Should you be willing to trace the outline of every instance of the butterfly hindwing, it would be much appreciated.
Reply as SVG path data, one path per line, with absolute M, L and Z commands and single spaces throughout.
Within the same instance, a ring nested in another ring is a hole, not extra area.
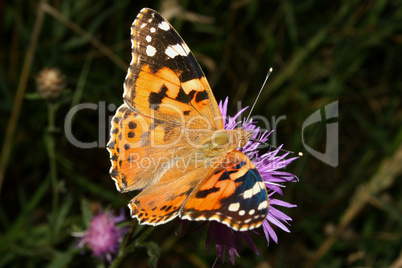
M 179 215 L 180 209 L 190 193 L 192 192 L 198 183 L 198 180 L 193 179 L 205 176 L 206 169 L 202 166 L 195 166 L 185 162 L 180 163 L 176 163 L 172 168 L 168 170 L 159 182 L 153 186 L 145 189 L 134 198 L 129 204 L 131 215 L 135 218 L 142 224 L 155 225 L 162 224 L 173 219 Z
M 268 198 L 265 186 L 259 173 L 247 156 L 238 151 L 233 151 L 218 161 L 219 165 L 215 167 L 212 174 L 204 178 L 201 183 L 191 194 L 186 201 L 181 210 L 180 215 L 181 219 L 196 220 L 216 220 L 234 229 L 243 231 L 259 227 L 268 214 Z
M 133 23 L 131 29 L 132 51 L 132 59 L 124 85 L 125 90 L 123 97 L 128 106 L 144 115 L 183 124 L 189 119 L 197 116 L 201 118 L 201 122 L 193 123 L 201 128 L 222 129 L 223 124 L 217 104 L 210 87 L 197 61 L 181 37 L 167 21 L 158 13 L 151 9 L 142 9 Z

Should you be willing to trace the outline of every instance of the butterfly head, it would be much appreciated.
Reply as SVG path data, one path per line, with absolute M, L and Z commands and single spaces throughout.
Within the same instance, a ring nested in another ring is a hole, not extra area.
M 247 142 L 251 139 L 253 134 L 252 131 L 245 130 L 241 128 L 237 128 L 233 130 L 234 134 L 234 138 L 236 142 L 236 146 L 237 148 L 241 148 L 245 146 Z

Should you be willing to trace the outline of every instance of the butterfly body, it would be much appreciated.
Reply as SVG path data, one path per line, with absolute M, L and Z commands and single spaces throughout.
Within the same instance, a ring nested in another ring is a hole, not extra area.
M 132 59 L 124 85 L 124 104 L 120 106 L 112 120 L 111 138 L 108 144 L 112 166 L 110 172 L 118 190 L 124 192 L 135 190 L 142 190 L 129 204 L 131 215 L 143 224 L 158 225 L 178 217 L 189 220 L 217 220 L 235 230 L 247 230 L 259 227 L 268 214 L 268 198 L 265 186 L 260 175 L 249 158 L 237 149 L 244 146 L 253 134 L 243 129 L 226 130 L 219 108 L 204 74 L 188 47 L 169 23 L 156 11 L 149 9 L 142 9 L 131 27 Z

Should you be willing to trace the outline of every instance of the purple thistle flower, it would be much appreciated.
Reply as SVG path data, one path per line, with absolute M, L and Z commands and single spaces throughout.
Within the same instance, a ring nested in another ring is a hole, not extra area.
M 102 259 L 107 259 L 110 263 L 112 260 L 112 256 L 118 253 L 120 246 L 124 236 L 128 229 L 126 228 L 120 228 L 116 226 L 116 223 L 122 222 L 126 219 L 124 215 L 124 210 L 121 210 L 120 215 L 116 216 L 111 212 L 107 211 L 103 212 L 102 211 L 92 218 L 90 222 L 89 227 L 85 232 L 78 234 L 72 234 L 77 237 L 81 237 L 77 247 L 83 248 L 86 247 L 90 249 L 95 257 Z
M 207 249 L 209 250 L 209 244 L 212 236 L 214 236 L 215 246 L 217 253 L 217 257 L 213 266 L 214 267 L 219 257 L 224 263 L 226 253 L 226 249 L 228 252 L 230 261 L 234 264 L 235 262 L 235 254 L 238 258 L 241 255 L 237 252 L 241 250 L 242 239 L 245 239 L 247 243 L 254 252 L 258 255 L 260 255 L 256 247 L 251 238 L 250 234 L 246 231 L 235 231 L 225 225 L 218 222 L 213 221 L 209 223 L 207 239 L 206 244 Z
M 277 244 L 278 238 L 272 226 L 273 224 L 286 232 L 291 232 L 286 226 L 292 219 L 274 206 L 289 207 L 295 207 L 297 206 L 271 197 L 276 193 L 283 195 L 282 189 L 284 186 L 280 183 L 297 181 L 297 177 L 290 173 L 277 170 L 285 167 L 298 157 L 286 159 L 289 153 L 286 153 L 280 156 L 277 155 L 282 146 L 272 151 L 259 155 L 258 146 L 267 141 L 269 136 L 272 132 L 267 131 L 260 133 L 260 128 L 256 126 L 253 121 L 246 122 L 236 121 L 247 108 L 243 108 L 233 117 L 227 115 L 228 98 L 223 102 L 218 103 L 224 121 L 225 129 L 234 129 L 240 126 L 244 129 L 252 132 L 252 137 L 245 146 L 239 149 L 250 158 L 260 174 L 267 188 L 269 203 L 269 211 L 267 216 L 262 225 L 268 244 L 271 239 Z M 220 257 L 223 263 L 225 259 L 225 253 L 228 251 L 230 261 L 235 264 L 234 255 L 239 256 L 241 240 L 245 239 L 247 243 L 256 254 L 259 254 L 257 249 L 248 232 L 235 231 L 220 223 L 216 222 L 210 222 L 208 231 L 207 242 L 207 249 L 209 249 L 209 243 L 212 237 L 214 238 L 217 255 L 216 262 Z

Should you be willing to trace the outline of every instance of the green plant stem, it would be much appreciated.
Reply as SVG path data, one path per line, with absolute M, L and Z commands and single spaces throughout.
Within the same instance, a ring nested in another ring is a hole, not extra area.
M 122 250 L 125 250 L 128 245 L 129 241 L 133 234 L 135 229 L 136 224 L 137 226 L 137 221 L 133 220 L 132 220 L 131 224 L 130 229 L 127 235 L 126 242 L 125 240 L 123 247 L 122 245 Z
M 83 93 L 89 72 L 91 65 L 92 61 L 93 60 L 89 58 L 91 57 L 87 57 L 83 65 L 78 81 L 76 89 L 74 92 L 73 98 L 71 102 L 71 109 L 80 103 L 81 98 Z M 91 53 L 87 54 L 90 55 L 90 54 Z
M 46 132 L 46 138 L 45 142 L 47 143 L 46 146 L 49 159 L 49 167 L 50 177 L 52 184 L 52 190 L 53 194 L 52 205 L 53 216 L 55 217 L 58 207 L 59 194 L 56 163 L 55 154 L 55 146 L 54 133 L 56 132 L 55 123 L 55 114 L 57 110 L 58 106 L 56 103 L 48 102 L 48 126 Z
M 127 255 L 132 252 L 139 247 L 141 247 L 144 242 L 154 230 L 156 228 L 149 227 L 145 229 L 137 239 L 131 242 L 131 244 L 127 244 L 130 238 L 134 232 L 134 228 L 136 225 L 136 221 L 133 221 L 128 237 L 124 245 L 121 249 L 118 256 L 114 259 L 112 265 L 111 263 L 110 268 L 114 268 L 118 267 Z

